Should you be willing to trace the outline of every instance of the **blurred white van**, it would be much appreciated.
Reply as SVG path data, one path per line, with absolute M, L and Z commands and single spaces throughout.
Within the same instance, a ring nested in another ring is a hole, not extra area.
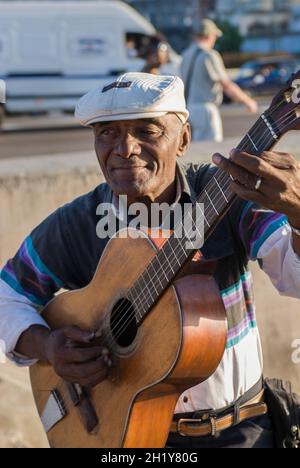
M 6 95 L 5 112 L 12 113 L 41 112 L 55 110 L 72 111 L 78 99 L 90 89 L 125 71 L 140 71 L 145 63 L 139 56 L 141 50 L 157 33 L 154 27 L 132 8 L 123 2 L 110 0 L 66 1 L 0 1 L 0 78 L 6 82 Z M 172 50 L 170 67 L 166 66 L 164 73 L 176 74 L 181 59 Z

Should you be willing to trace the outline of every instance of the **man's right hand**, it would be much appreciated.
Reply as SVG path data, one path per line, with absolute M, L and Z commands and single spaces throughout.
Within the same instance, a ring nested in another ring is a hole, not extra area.
M 53 367 L 57 375 L 69 382 L 77 383 L 84 387 L 94 387 L 105 379 L 108 375 L 109 369 L 112 364 L 109 354 L 109 350 L 103 347 L 98 344 L 94 334 L 84 331 L 77 327 L 71 327 L 55 331 L 49 334 L 46 351 L 47 360 Z
M 26 357 L 46 362 L 52 365 L 57 375 L 68 382 L 81 384 L 81 386 L 90 388 L 95 386 L 107 378 L 112 362 L 107 348 L 101 346 L 101 337 L 96 339 L 94 333 L 84 331 L 79 328 L 74 326 L 54 331 L 41 326 L 33 326 L 26 330 L 22 335 L 16 347 L 16 352 Z

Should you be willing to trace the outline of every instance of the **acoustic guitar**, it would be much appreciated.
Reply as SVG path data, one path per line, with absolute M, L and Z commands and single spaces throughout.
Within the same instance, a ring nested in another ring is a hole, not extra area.
M 109 347 L 113 360 L 113 366 L 107 379 L 91 390 L 65 382 L 56 375 L 52 367 L 40 362 L 31 368 L 31 383 L 38 411 L 51 447 L 118 448 L 161 448 L 165 446 L 177 401 L 184 391 L 205 381 L 215 372 L 223 356 L 227 337 L 227 324 L 224 306 L 212 274 L 182 274 L 186 265 L 191 264 L 196 251 L 187 249 L 187 238 L 178 239 L 173 233 L 162 245 L 141 231 L 117 234 L 108 244 L 102 256 L 96 273 L 90 284 L 84 289 L 61 294 L 46 306 L 42 315 L 53 330 L 75 325 L 87 330 L 97 332 L 101 331 L 105 346 Z M 271 105 L 241 141 L 238 148 L 258 155 L 273 148 L 284 134 L 300 126 L 299 72 L 291 77 L 287 85 L 274 99 Z M 209 237 L 237 198 L 230 189 L 232 178 L 219 169 L 198 198 L 189 214 L 194 223 L 197 204 L 205 204 L 204 223 L 205 240 Z

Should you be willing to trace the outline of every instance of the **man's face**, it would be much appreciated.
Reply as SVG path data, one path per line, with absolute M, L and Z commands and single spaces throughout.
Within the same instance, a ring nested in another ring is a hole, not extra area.
M 95 149 L 103 173 L 108 183 L 116 195 L 127 195 L 131 202 L 146 197 L 153 201 L 159 197 L 175 180 L 176 164 L 177 156 L 181 156 L 186 152 L 190 139 L 190 129 L 188 124 L 183 125 L 175 114 L 169 114 L 165 116 L 153 119 L 145 119 L 100 123 L 94 124 L 95 142 Z
M 215 46 L 217 42 L 218 38 L 217 34 L 213 33 L 212 33 L 207 36 L 199 36 L 199 40 L 200 38 L 201 42 L 204 42 L 207 48 L 208 47 L 210 49 L 214 49 Z
M 210 40 L 211 48 L 213 49 L 216 45 L 218 38 L 218 37 L 215 33 L 211 33 L 213 34 L 210 34 Z

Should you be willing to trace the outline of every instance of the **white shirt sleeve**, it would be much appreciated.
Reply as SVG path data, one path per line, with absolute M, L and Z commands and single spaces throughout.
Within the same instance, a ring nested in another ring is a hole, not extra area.
M 9 359 L 20 366 L 29 366 L 35 364 L 38 360 L 33 360 L 14 352 L 17 343 L 22 334 L 33 325 L 43 326 L 49 328 L 45 321 L 41 318 L 39 308 L 31 303 L 27 298 L 21 295 L 14 290 L 4 281 L 0 278 L 0 340 L 2 345 L 1 347 Z
M 300 259 L 295 252 L 293 248 L 292 236 L 292 232 L 289 225 L 285 225 L 274 232 L 264 243 L 259 250 L 257 258 L 261 261 L 263 269 L 270 278 L 272 282 L 281 295 L 296 298 L 300 298 Z

